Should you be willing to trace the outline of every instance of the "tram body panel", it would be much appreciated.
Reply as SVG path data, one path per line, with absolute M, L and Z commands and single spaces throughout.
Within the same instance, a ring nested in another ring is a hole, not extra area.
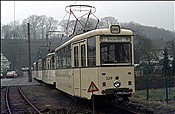
M 47 83 L 50 84 L 54 84 L 55 80 L 55 70 L 48 70 L 48 79 Z
M 99 87 L 99 82 L 98 73 L 98 69 L 95 67 L 91 67 L 93 68 L 81 68 L 81 79 L 80 77 L 81 81 L 81 83 L 80 87 L 81 85 L 80 97 L 84 98 L 91 99 L 92 92 L 88 92 L 89 87 L 90 87 L 92 81 L 96 86 L 98 89 Z M 97 95 L 100 93 L 97 91 L 95 91 L 92 93 Z
M 40 70 L 41 71 L 37 71 L 37 75 L 36 79 L 38 80 L 42 80 L 42 71 Z
M 36 78 L 36 70 L 32 71 L 33 73 L 33 78 Z
M 74 93 L 72 93 L 76 96 L 80 96 L 81 90 L 81 69 L 80 68 L 76 68 L 74 69 L 73 70 L 73 88 L 74 86 L 73 90 L 74 88 Z
M 114 81 L 117 79 L 115 78 L 120 78 L 117 80 L 120 80 L 121 84 L 122 85 L 118 88 L 128 88 L 133 90 L 133 93 L 135 89 L 134 74 L 134 67 L 130 67 L 124 66 L 122 67 L 100 67 L 99 70 L 99 75 L 98 73 L 99 79 L 99 83 L 100 93 L 103 90 L 110 88 L 115 88 L 114 85 Z
M 42 81 L 46 83 L 48 82 L 48 70 L 42 70 Z
M 73 75 L 72 71 L 73 73 L 72 69 L 58 69 L 56 70 L 55 71 L 55 76 L 56 84 L 56 88 L 71 95 L 73 95 L 73 77 L 72 73 Z
M 33 63 L 33 64 L 32 77 L 35 78 L 36 78 L 36 62 Z
M 115 90 L 114 84 L 113 86 L 116 76 L 118 76 L 120 81 L 121 81 L 121 86 L 118 88 L 127 88 L 135 90 L 134 79 L 134 71 L 133 67 L 99 67 L 95 67 L 93 68 L 82 68 L 81 71 L 81 76 L 79 76 L 81 81 L 79 85 L 80 91 L 77 91 L 81 94 L 77 95 L 76 91 L 74 94 L 76 96 L 78 96 L 84 98 L 91 99 L 92 92 L 88 92 L 88 90 L 90 87 L 91 82 L 93 82 L 97 88 L 94 89 L 98 89 L 98 91 L 94 91 L 93 94 L 98 95 L 105 95 L 101 93 L 103 92 L 102 91 L 109 88 L 114 88 Z M 130 83 L 129 81 L 131 81 L 131 85 L 128 85 L 128 81 Z
M 36 67 L 36 79 L 38 80 L 42 80 L 42 60 L 41 59 L 37 62 Z

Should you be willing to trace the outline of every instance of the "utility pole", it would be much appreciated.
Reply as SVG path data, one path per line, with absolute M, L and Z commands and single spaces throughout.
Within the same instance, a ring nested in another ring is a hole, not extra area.
M 31 68 L 31 51 L 30 47 L 31 49 L 30 42 L 30 23 L 28 23 L 28 53 L 29 59 L 29 63 L 28 76 L 28 82 L 32 82 Z
M 167 82 L 168 84 L 167 79 L 167 70 L 169 61 L 168 58 L 168 52 L 167 48 L 165 48 L 164 53 L 164 80 L 165 84 L 166 96 L 166 102 L 168 105 L 168 85 Z
M 149 99 L 149 75 L 150 71 L 149 70 L 149 66 L 147 66 L 146 71 L 146 85 L 147 97 L 147 102 Z

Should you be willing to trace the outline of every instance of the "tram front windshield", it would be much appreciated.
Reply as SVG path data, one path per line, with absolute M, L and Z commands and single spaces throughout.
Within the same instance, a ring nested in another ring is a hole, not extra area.
M 103 42 L 104 43 L 101 43 L 100 47 L 101 59 L 101 63 L 102 65 L 105 64 L 103 65 L 108 64 L 116 64 L 131 65 L 131 43 L 115 43 Z

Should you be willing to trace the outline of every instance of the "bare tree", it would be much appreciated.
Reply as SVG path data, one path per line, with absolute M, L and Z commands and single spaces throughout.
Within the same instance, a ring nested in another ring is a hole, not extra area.
M 27 25 L 25 24 L 30 23 L 31 27 L 31 39 L 40 39 L 39 35 L 40 37 L 39 32 L 39 24 L 41 20 L 41 18 L 37 15 L 32 15 L 30 16 L 26 19 L 24 19 L 22 24 L 25 25 L 23 24 Z
M 12 37 L 13 34 L 12 33 L 12 26 L 8 24 L 7 25 L 3 25 L 1 28 L 1 39 L 12 39 L 13 35 Z
M 23 26 L 27 24 L 28 23 L 32 24 L 31 25 L 31 36 L 32 34 L 31 38 L 36 39 L 44 39 L 47 31 L 52 31 L 57 29 L 58 22 L 56 19 L 55 21 L 53 17 L 49 17 L 49 18 L 44 15 L 40 16 L 36 15 L 32 15 L 30 16 L 26 19 L 23 21 Z
M 101 18 L 100 25 L 99 23 L 99 28 L 104 28 L 109 27 L 109 25 L 115 24 L 119 24 L 118 19 L 117 19 L 114 17 L 108 16 L 110 17 L 107 17 Z

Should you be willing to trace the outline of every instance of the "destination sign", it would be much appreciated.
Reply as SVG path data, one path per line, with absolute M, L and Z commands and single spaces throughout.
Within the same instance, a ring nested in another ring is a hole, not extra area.
M 131 41 L 131 37 L 109 37 L 105 36 L 107 37 L 101 37 L 100 40 L 102 42 L 130 42 Z

